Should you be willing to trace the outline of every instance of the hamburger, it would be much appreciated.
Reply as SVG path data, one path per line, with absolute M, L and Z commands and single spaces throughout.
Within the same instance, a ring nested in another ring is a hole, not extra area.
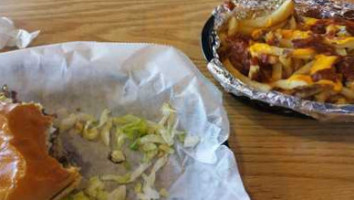
M 52 126 L 54 117 L 44 113 L 42 108 L 39 104 L 29 103 L 17 103 L 15 98 L 9 98 L 9 92 L 4 92 L 0 94 L 0 200 L 59 200 L 68 194 L 78 186 L 80 179 L 78 168 L 71 166 L 63 157 L 63 152 L 57 148 L 59 143 L 55 138 L 55 130 Z

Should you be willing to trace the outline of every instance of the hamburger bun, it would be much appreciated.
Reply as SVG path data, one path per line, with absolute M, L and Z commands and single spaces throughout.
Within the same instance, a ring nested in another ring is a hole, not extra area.
M 80 176 L 77 168 L 73 167 L 69 167 L 65 168 L 58 160 L 49 154 L 49 133 L 52 126 L 53 117 L 43 114 L 41 106 L 37 104 L 25 104 L 4 102 L 0 102 L 0 200 L 56 200 L 62 198 L 78 186 L 80 180 Z

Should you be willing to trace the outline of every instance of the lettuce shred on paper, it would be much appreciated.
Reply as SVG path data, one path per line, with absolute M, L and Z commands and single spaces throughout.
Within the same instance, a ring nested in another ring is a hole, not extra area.
M 86 186 L 83 190 L 69 196 L 66 200 L 122 200 L 126 199 L 128 185 L 136 185 L 130 192 L 134 192 L 138 199 L 158 199 L 168 196 L 168 191 L 164 188 L 157 189 L 155 185 L 157 172 L 162 169 L 168 161 L 169 155 L 174 153 L 174 146 L 176 142 L 188 148 L 192 148 L 199 143 L 199 138 L 195 136 L 187 136 L 184 132 L 177 130 L 178 121 L 176 115 L 176 111 L 168 104 L 164 104 L 161 109 L 162 117 L 160 121 L 156 122 L 151 121 L 132 115 L 127 115 L 119 117 L 113 116 L 109 110 L 103 110 L 101 116 L 97 119 L 85 113 L 78 113 L 70 114 L 57 121 L 57 125 L 63 133 L 72 131 L 80 135 L 89 142 L 101 142 L 106 146 L 111 148 L 111 152 L 109 159 L 116 164 L 123 164 L 128 162 L 129 157 L 124 153 L 129 150 L 142 155 L 139 166 L 125 174 L 98 174 L 94 177 L 91 177 Z M 105 183 L 112 182 L 120 185 L 110 192 L 106 189 Z

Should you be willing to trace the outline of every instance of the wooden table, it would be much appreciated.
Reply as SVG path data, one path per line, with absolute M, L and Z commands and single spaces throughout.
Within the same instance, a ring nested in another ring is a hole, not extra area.
M 224 98 L 231 125 L 230 145 L 237 157 L 239 168 L 246 188 L 253 200 L 281 199 L 286 200 L 354 200 L 354 125 L 346 124 L 337 124 L 331 125 L 313 120 L 281 116 L 257 110 L 237 101 L 233 96 L 225 93 Z M 49 0 L 1 0 L 0 5 L 1 15 L 11 17 L 18 26 L 30 30 L 40 29 L 42 33 L 33 44 L 33 46 L 72 41 L 137 42 L 161 43 L 175 46 L 185 52 L 205 75 L 215 83 L 206 69 L 206 63 L 202 55 L 200 45 L 200 33 L 203 25 L 214 7 L 222 1 L 214 0 Z

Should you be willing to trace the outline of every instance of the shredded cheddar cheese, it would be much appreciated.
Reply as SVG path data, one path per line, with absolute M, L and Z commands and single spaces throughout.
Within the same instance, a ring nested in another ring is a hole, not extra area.
M 278 31 L 280 32 L 280 33 L 284 39 L 303 39 L 307 38 L 311 36 L 311 32 L 309 31 L 290 30 L 286 30 L 282 29 Z
M 337 56 L 329 56 L 323 55 L 319 55 L 315 57 L 315 62 L 312 67 L 310 73 L 313 74 L 314 74 L 319 71 L 332 68 L 332 67 L 336 61 L 337 60 Z
M 312 84 L 313 82 L 311 76 L 307 75 L 299 74 L 295 74 L 291 76 L 288 80 L 289 81 L 297 81 L 302 82 L 308 84 Z
M 275 55 L 279 56 L 282 55 L 284 50 L 281 48 L 273 46 L 267 45 L 269 44 L 261 43 L 256 43 L 252 45 L 251 45 L 249 49 L 252 56 L 257 56 L 261 54 L 266 54 Z
M 292 51 L 291 56 L 295 58 L 304 59 L 308 59 L 312 58 L 315 54 L 317 52 L 311 48 L 298 48 L 300 49 L 296 49 Z
M 341 91 L 343 87 L 342 83 L 338 81 L 334 82 L 330 80 L 321 80 L 317 82 L 316 83 L 316 84 L 323 85 L 330 85 L 332 86 L 334 91 L 339 92 Z
M 305 24 L 311 26 L 317 23 L 319 20 L 315 18 L 307 17 L 302 18 L 304 19 Z

